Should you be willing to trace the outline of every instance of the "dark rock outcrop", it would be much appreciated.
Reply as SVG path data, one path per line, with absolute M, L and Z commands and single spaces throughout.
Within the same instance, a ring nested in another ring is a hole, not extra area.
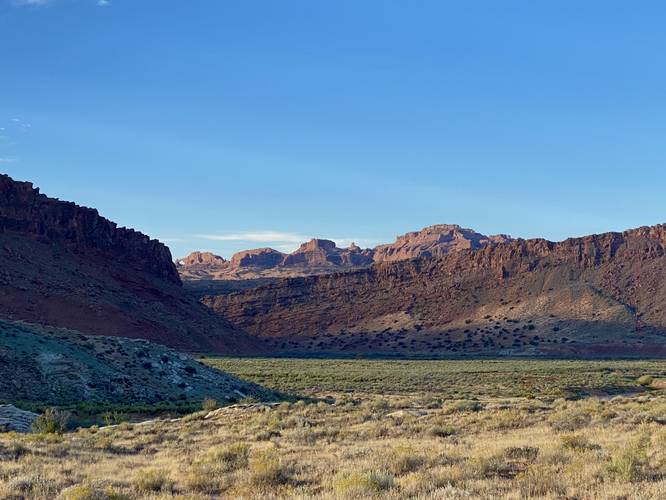
M 170 252 L 163 244 L 131 229 L 119 228 L 112 222 L 100 216 L 96 210 L 46 197 L 29 183 L 15 181 L 5 175 L 0 175 L 0 318 L 25 321 L 77 330 L 85 333 L 146 339 L 185 350 L 230 353 L 261 350 L 260 343 L 234 328 L 222 318 L 213 314 L 184 291 Z
M 48 243 L 61 242 L 80 253 L 97 252 L 175 284 L 180 284 L 179 275 L 173 263 L 169 249 L 158 241 L 134 230 L 121 227 L 98 214 L 97 210 L 50 198 L 42 194 L 28 182 L 16 182 L 6 175 L 0 175 L 0 232 L 9 231 L 31 236 Z

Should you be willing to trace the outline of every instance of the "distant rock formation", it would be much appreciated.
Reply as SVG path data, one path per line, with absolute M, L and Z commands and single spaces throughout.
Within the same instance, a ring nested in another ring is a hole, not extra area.
M 270 248 L 260 248 L 258 249 L 248 250 L 239 252 L 233 255 L 230 262 L 230 267 L 239 269 L 245 267 L 256 267 L 269 269 L 277 266 L 281 264 L 285 258 L 285 254 Z
M 186 350 L 232 353 L 261 349 L 256 340 L 236 330 L 221 318 L 214 315 L 183 290 L 180 278 L 169 249 L 158 241 L 131 229 L 122 228 L 98 214 L 96 210 L 44 196 L 31 183 L 14 181 L 6 175 L 0 175 L 0 318 L 25 321 L 73 329 L 90 334 L 143 338 Z M 205 261 L 207 257 L 200 255 L 200 260 Z
M 212 266 L 223 265 L 227 262 L 225 259 L 210 252 L 203 252 L 195 251 L 186 257 L 182 259 L 178 262 L 178 265 L 183 266 L 190 266 L 201 265 Z
M 229 262 L 220 257 L 210 254 L 204 259 L 200 252 L 195 252 L 178 261 L 178 269 L 183 280 L 243 280 L 267 278 L 293 277 L 324 274 L 340 271 L 347 271 L 367 267 L 377 262 L 387 262 L 410 259 L 427 256 L 438 256 L 460 250 L 481 248 L 488 245 L 512 240 L 509 236 L 501 235 L 489 237 L 459 226 L 439 224 L 401 236 L 392 244 L 381 245 L 373 249 L 362 249 L 353 243 L 347 248 L 338 248 L 334 241 L 323 239 L 313 239 L 303 244 L 293 253 L 287 254 L 268 248 L 243 251 L 235 254 Z
M 364 253 L 360 248 L 353 244 L 349 248 L 343 249 L 337 248 L 336 244 L 331 240 L 319 239 L 313 239 L 308 242 L 303 244 L 294 252 L 286 256 L 281 265 L 286 267 L 295 266 L 319 268 L 326 267 L 350 267 L 368 265 L 372 263 L 372 258 L 369 251 Z
M 469 229 L 462 228 L 457 225 L 440 224 L 427 227 L 420 231 L 408 233 L 397 238 L 396 242 L 389 244 L 377 246 L 374 251 L 374 262 L 389 262 L 424 257 L 438 257 L 456 251 L 481 248 L 490 244 L 510 241 L 513 239 L 506 235 L 486 236 Z
M 206 297 L 204 302 L 239 327 L 261 338 L 271 340 L 276 351 L 290 353 L 321 353 L 416 354 L 430 356 L 472 354 L 509 355 L 666 356 L 666 224 L 626 231 L 570 239 L 556 243 L 541 239 L 516 240 L 483 246 L 482 239 L 476 240 L 480 248 L 470 248 L 408 260 L 380 262 L 368 268 L 345 273 L 288 279 L 231 294 Z M 397 246 L 400 251 L 389 255 L 412 255 L 413 247 L 433 254 L 431 247 L 413 244 L 418 238 L 410 236 Z

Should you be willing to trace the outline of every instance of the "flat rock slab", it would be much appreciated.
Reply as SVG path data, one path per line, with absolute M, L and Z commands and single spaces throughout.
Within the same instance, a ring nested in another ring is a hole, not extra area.
M 31 431 L 34 421 L 38 418 L 37 414 L 27 411 L 21 410 L 11 405 L 0 405 L 0 432 L 10 432 L 12 431 L 26 433 Z

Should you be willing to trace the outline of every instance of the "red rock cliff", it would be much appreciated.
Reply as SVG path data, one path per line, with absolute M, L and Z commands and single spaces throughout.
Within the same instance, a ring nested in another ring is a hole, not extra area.
M 18 182 L 5 175 L 0 175 L 0 231 L 14 231 L 50 242 L 60 241 L 71 247 L 74 251 L 87 252 L 100 252 L 171 283 L 180 284 L 180 279 L 168 248 L 160 242 L 134 230 L 121 227 L 103 217 L 94 209 L 79 206 L 73 203 L 50 198 L 42 194 L 28 182 Z

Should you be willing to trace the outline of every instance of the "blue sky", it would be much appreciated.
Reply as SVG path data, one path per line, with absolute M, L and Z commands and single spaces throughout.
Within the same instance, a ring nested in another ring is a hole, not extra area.
M 666 222 L 666 63 L 665 3 L 645 1 L 475 2 L 363 0 L 303 1 L 35 0 L 0 0 L 0 170 L 18 179 L 31 180 L 47 194 L 98 208 L 103 215 L 166 241 L 176 257 L 195 249 L 213 250 L 227 257 L 236 250 L 264 245 L 289 250 L 302 239 L 317 236 L 369 246 L 433 223 L 457 223 L 484 232 L 553 239 Z

